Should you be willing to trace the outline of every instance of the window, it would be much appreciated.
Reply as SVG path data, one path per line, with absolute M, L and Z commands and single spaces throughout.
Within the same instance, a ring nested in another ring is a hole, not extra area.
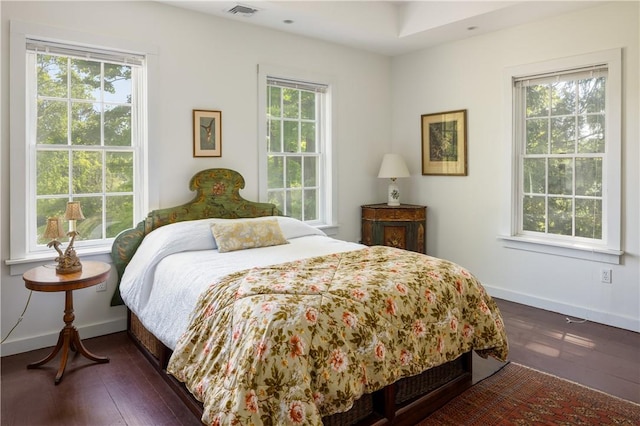
M 261 198 L 276 205 L 283 214 L 319 226 L 332 224 L 333 192 L 332 188 L 330 144 L 331 139 L 329 97 L 330 88 L 328 84 L 288 78 L 276 77 L 270 74 L 264 74 L 263 110 L 265 114 L 265 126 L 261 143 L 261 162 L 265 178 L 261 184 Z
M 48 217 L 62 217 L 68 201 L 79 201 L 85 218 L 77 223 L 76 249 L 82 247 L 84 254 L 109 251 L 113 238 L 122 230 L 133 227 L 147 204 L 147 192 L 143 187 L 145 158 L 144 147 L 146 139 L 146 55 L 86 46 L 80 44 L 50 41 L 46 36 L 35 37 L 27 33 L 48 32 L 44 27 L 12 22 L 11 45 L 12 64 L 11 77 L 12 87 L 25 87 L 24 91 L 12 90 L 11 145 L 12 149 L 11 172 L 13 179 L 11 190 L 12 209 L 11 220 L 12 229 L 10 265 L 53 255 L 42 236 Z
M 620 205 L 620 122 L 619 61 L 615 62 L 615 55 L 593 55 L 584 64 L 577 58 L 573 66 L 510 76 L 513 118 L 513 142 L 512 235 L 525 241 L 615 255 L 619 251 L 620 231 L 619 219 Z

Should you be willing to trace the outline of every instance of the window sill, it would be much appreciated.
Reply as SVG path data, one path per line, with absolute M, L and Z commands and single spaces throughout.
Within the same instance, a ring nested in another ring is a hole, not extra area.
M 323 225 L 319 225 L 315 228 L 319 229 L 324 232 L 327 236 L 334 237 L 338 234 L 339 229 L 339 225 L 329 225 L 325 224 Z
M 586 246 L 575 244 L 565 244 L 528 237 L 516 236 L 503 236 L 501 235 L 497 238 L 503 240 L 504 246 L 509 248 L 574 258 L 613 264 L 620 264 L 624 251 L 611 249 L 604 247 Z
M 10 275 L 21 275 L 25 272 L 34 267 L 50 263 L 55 262 L 56 254 L 52 251 L 50 252 L 41 252 L 29 255 L 23 258 L 11 259 L 7 259 L 5 263 L 9 268 Z M 87 260 L 103 261 L 111 264 L 112 260 L 110 255 L 111 251 L 111 246 L 106 247 L 82 248 L 78 250 L 78 255 L 82 261 Z

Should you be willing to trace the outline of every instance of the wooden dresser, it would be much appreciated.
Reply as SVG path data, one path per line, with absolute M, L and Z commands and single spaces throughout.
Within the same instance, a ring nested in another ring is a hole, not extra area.
M 422 253 L 426 253 L 426 206 L 403 204 L 396 206 L 390 206 L 385 203 L 361 206 L 362 216 L 361 242 L 366 245 L 385 245 Z

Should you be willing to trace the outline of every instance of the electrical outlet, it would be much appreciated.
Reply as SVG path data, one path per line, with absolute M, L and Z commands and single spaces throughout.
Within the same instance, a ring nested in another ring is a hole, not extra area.
M 107 283 L 105 282 L 101 282 L 103 283 L 99 283 L 96 287 L 96 292 L 103 292 L 107 290 Z
M 603 268 L 602 270 L 601 268 L 601 282 L 604 283 L 612 283 L 612 270 L 607 268 Z

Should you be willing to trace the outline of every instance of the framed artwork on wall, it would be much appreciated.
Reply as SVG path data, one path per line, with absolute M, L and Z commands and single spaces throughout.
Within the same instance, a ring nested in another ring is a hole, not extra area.
M 222 142 L 221 133 L 221 111 L 207 110 L 193 110 L 193 137 L 194 141 L 193 149 L 194 157 L 221 157 L 221 146 Z
M 467 148 L 466 109 L 439 113 L 421 115 L 422 151 L 422 175 L 448 175 L 467 176 Z

